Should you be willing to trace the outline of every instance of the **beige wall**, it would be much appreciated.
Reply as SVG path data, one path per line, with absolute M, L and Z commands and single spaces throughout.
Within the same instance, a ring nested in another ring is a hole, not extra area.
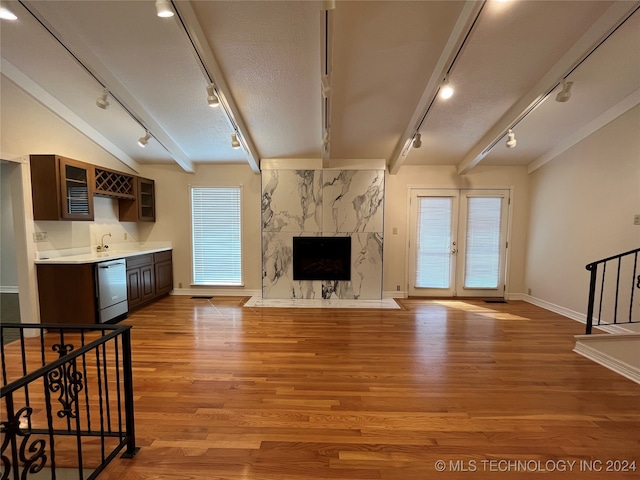
M 529 238 L 527 254 L 526 287 L 532 289 L 532 296 L 583 314 L 586 313 L 589 275 L 585 268 L 587 263 L 640 247 L 640 226 L 633 225 L 633 216 L 640 213 L 640 107 L 635 107 L 530 175 L 531 187 Z
M 457 175 L 456 166 L 434 166 L 428 167 L 406 166 L 396 175 L 387 175 L 386 185 L 384 229 L 385 242 L 384 253 L 384 282 L 383 291 L 388 294 L 394 293 L 397 285 L 401 285 L 401 290 L 406 292 L 407 286 L 406 276 L 408 233 L 408 192 L 410 187 L 423 188 L 513 188 L 511 203 L 513 213 L 512 218 L 510 247 L 508 253 L 507 293 L 523 293 L 524 261 L 527 233 L 529 192 L 527 175 L 525 167 L 476 167 L 468 174 L 463 176 Z M 397 235 L 392 234 L 395 227 L 398 231 Z
M 261 291 L 261 274 L 262 270 L 260 225 L 261 225 L 260 207 L 261 177 L 253 172 L 249 167 L 240 165 L 206 166 L 200 165 L 194 175 L 186 173 L 176 166 L 148 166 L 143 169 L 143 174 L 155 180 L 157 218 L 154 224 L 140 224 L 141 241 L 170 241 L 174 249 L 173 255 L 174 263 L 174 288 L 189 289 L 191 282 L 191 253 L 190 208 L 189 189 L 190 185 L 203 186 L 243 186 L 243 276 L 246 290 Z M 228 287 L 229 294 L 240 289 Z

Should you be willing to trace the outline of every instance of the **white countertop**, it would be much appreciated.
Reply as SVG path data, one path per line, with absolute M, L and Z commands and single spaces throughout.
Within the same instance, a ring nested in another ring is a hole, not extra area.
M 35 260 L 34 264 L 81 264 L 96 263 L 163 251 L 172 250 L 172 246 L 165 242 L 155 242 L 147 244 L 117 244 L 110 246 L 109 251 L 105 252 L 97 252 L 95 247 L 85 247 L 77 249 L 71 249 L 42 252 L 38 252 L 38 259 Z

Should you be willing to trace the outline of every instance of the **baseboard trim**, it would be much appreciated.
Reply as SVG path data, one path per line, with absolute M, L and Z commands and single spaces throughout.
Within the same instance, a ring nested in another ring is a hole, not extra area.
M 406 292 L 402 291 L 385 291 L 384 290 L 382 299 L 406 298 L 407 298 Z
M 19 292 L 19 287 L 17 286 L 0 286 L 0 293 L 14 294 L 18 294 Z
M 586 315 L 541 299 L 525 294 L 513 294 L 518 296 L 520 300 L 522 300 L 558 314 L 562 315 L 569 318 L 584 324 L 586 324 Z M 512 294 L 508 297 L 512 300 Z
M 636 383 L 640 384 L 640 371 L 638 368 L 616 359 L 593 348 L 583 343 L 578 342 L 573 350 L 575 352 L 631 380 Z

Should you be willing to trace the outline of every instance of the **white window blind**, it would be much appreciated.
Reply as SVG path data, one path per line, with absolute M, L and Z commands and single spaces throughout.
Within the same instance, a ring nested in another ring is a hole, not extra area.
M 242 248 L 241 187 L 191 187 L 192 224 L 193 284 L 200 285 L 238 286 L 243 284 L 242 277 Z
M 499 279 L 500 254 L 501 213 L 502 197 L 468 197 L 468 205 L 466 243 L 465 274 L 464 288 L 497 288 Z
M 418 216 L 416 273 L 415 286 L 423 288 L 450 288 L 451 254 L 451 226 L 453 199 L 449 197 L 419 197 Z

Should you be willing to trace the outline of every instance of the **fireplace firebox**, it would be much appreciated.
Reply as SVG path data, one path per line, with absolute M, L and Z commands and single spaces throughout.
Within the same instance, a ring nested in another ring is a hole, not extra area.
M 351 237 L 293 237 L 293 280 L 351 280 Z

